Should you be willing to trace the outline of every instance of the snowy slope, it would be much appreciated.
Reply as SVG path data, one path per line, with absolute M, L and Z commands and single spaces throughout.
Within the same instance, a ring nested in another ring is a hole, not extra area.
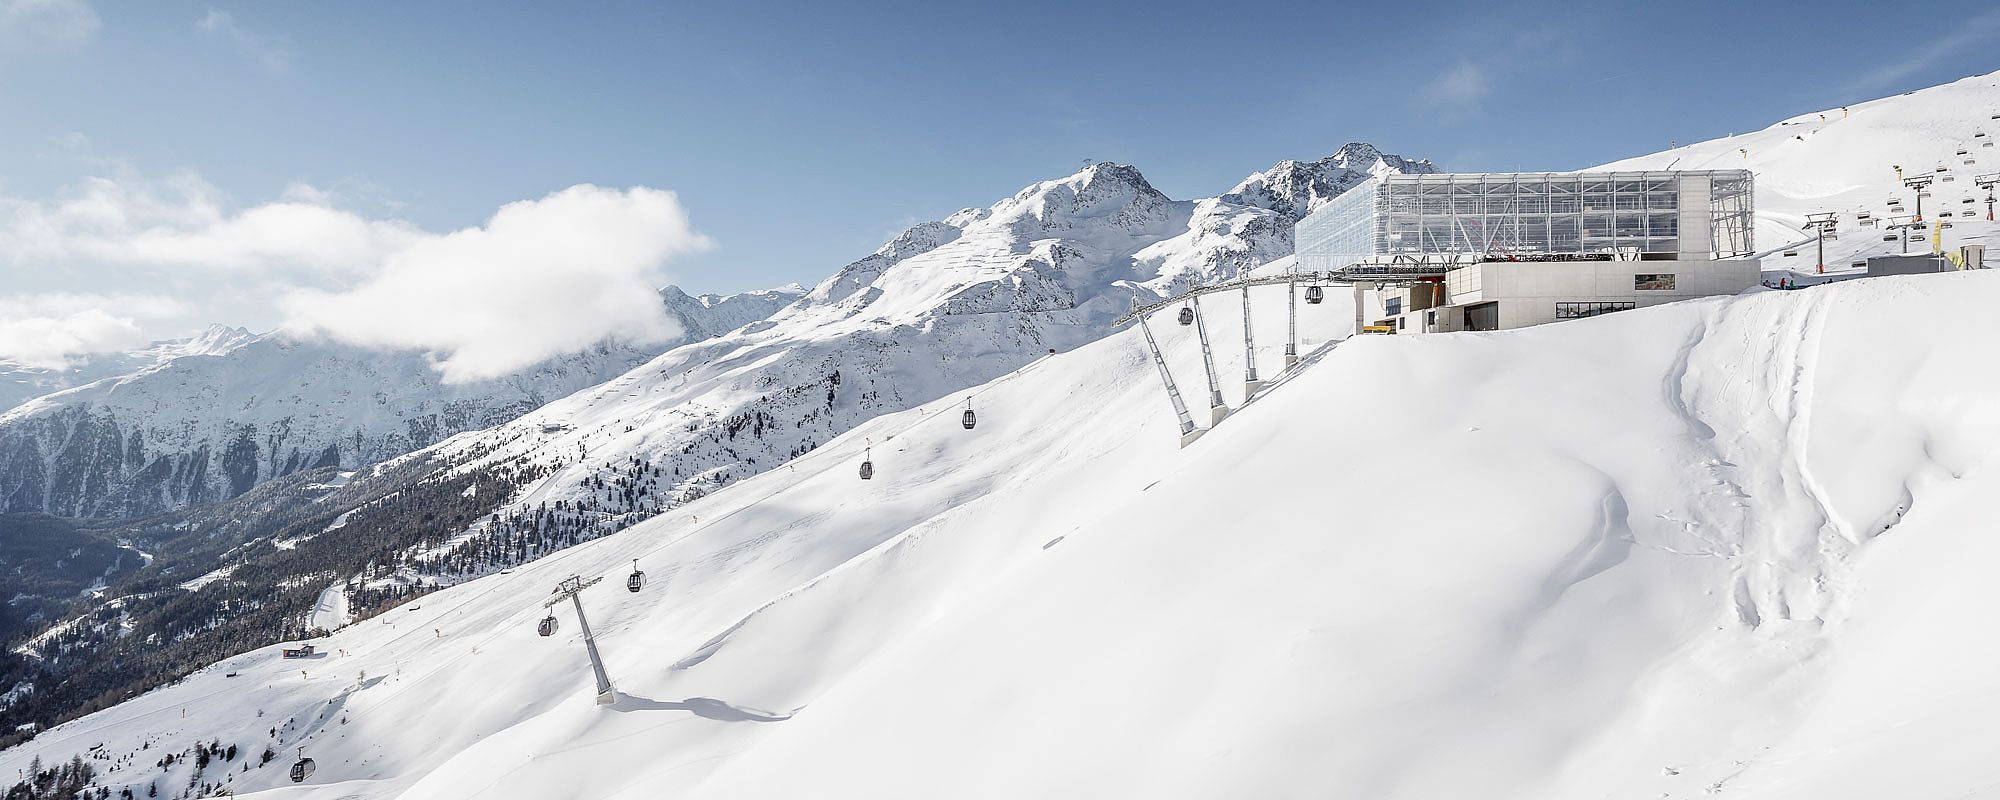
M 552 400 L 605 381 L 675 345 L 711 336 L 772 313 L 802 293 L 794 288 L 697 299 L 668 286 L 661 300 L 685 331 L 681 340 L 645 346 L 608 342 L 584 352 L 557 357 L 502 378 L 468 384 L 444 385 L 426 353 L 383 351 L 271 333 L 225 347 L 185 349 L 134 372 L 32 400 L 0 415 L 0 511 L 38 511 L 73 516 L 139 515 L 227 499 L 273 477 L 316 466 L 356 466 L 399 455 L 463 431 L 499 424 Z
M 344 630 L 320 643 L 331 656 L 303 663 L 256 651 L 0 754 L 0 770 L 105 744 L 106 765 L 138 752 L 106 785 L 186 787 L 190 766 L 153 767 L 155 757 L 205 740 L 312 754 L 319 772 L 293 788 L 276 767 L 220 770 L 237 793 L 266 798 L 1047 797 L 1595 798 L 1736 796 L 1804 799 L 1991 796 L 2000 789 L 1989 719 L 2000 710 L 2000 650 L 1978 634 L 1996 597 L 1984 573 L 1999 555 L 1983 521 L 1996 489 L 2000 386 L 1968 321 L 2000 298 L 2000 273 L 1869 279 L 1812 290 L 1697 301 L 1508 333 L 1359 338 L 1322 354 L 1184 451 L 1136 331 L 1062 353 L 973 391 L 981 426 L 960 430 L 952 400 L 882 417 L 790 464 L 621 533 L 424 598 L 422 607 Z M 569 573 L 612 579 L 583 594 L 623 701 L 594 706 L 573 618 L 550 640 L 532 632 L 549 587 Z M 1158 328 L 1183 383 L 1200 380 L 1189 329 Z M 1345 320 L 1333 302 L 1307 310 L 1308 349 Z M 634 557 L 654 581 L 638 595 L 618 585 Z M 1258 313 L 1267 330 L 1282 324 L 1281 297 L 1263 292 Z M 875 481 L 854 477 L 863 442 L 874 442 Z M 1216 325 L 1219 353 L 1241 346 Z
M 182 356 L 195 355 L 219 355 L 256 338 L 248 330 L 212 324 L 198 335 L 189 338 L 158 341 L 141 350 L 91 355 L 61 369 L 33 366 L 0 359 L 0 411 L 5 411 L 33 398 L 103 379 L 136 372 Z
M 1827 269 L 1843 271 L 1867 256 L 1903 252 L 1904 242 L 1883 240 L 1892 233 L 1882 228 L 1888 218 L 1914 215 L 1916 193 L 1900 185 L 1895 167 L 1902 166 L 1905 178 L 1929 173 L 1936 179 L 1922 203 L 1925 219 L 1953 226 L 1940 232 L 1945 250 L 1981 243 L 2000 251 L 2000 225 L 1986 219 L 1988 192 L 1973 185 L 1975 175 L 2000 173 L 2000 71 L 1879 100 L 1796 115 L 1760 131 L 1699 143 L 1605 165 L 1597 169 L 1750 169 L 1757 177 L 1758 248 L 1778 249 L 1808 238 L 1803 226 L 1807 213 L 1837 213 L 1839 238 L 1826 244 Z M 1815 273 L 1816 252 L 1808 241 L 1789 257 L 1782 249 L 1765 257 L 1766 272 Z M 1910 253 L 1930 252 L 1932 229 L 1927 227 L 1908 245 Z M 1865 212 L 1877 221 L 1874 227 L 1863 227 L 1856 214 Z M 1989 263 L 2000 264 L 2000 252 L 1989 252 Z
M 1366 144 L 1349 144 L 1325 160 L 1282 162 L 1215 198 L 1179 202 L 1159 193 L 1134 167 L 1103 162 L 1057 180 L 1038 182 L 987 208 L 967 210 L 912 228 L 821 282 L 796 303 L 728 335 L 678 348 L 610 382 L 557 401 L 513 423 L 461 436 L 428 452 L 466 470 L 499 463 L 530 463 L 541 476 L 472 532 L 490 539 L 538 541 L 552 527 L 539 513 L 563 503 L 555 528 L 596 535 L 659 513 L 809 451 L 866 419 L 943 397 L 1027 364 L 1051 351 L 1065 351 L 1097 339 L 1137 299 L 1154 299 L 1194 284 L 1227 279 L 1292 254 L 1292 221 L 1377 171 L 1435 171 L 1431 163 L 1387 155 Z M 449 555 L 423 568 L 446 576 L 481 573 L 492 566 Z

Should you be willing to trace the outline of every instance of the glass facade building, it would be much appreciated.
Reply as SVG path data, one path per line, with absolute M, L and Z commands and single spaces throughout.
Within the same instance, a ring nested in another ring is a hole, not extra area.
M 1333 199 L 1298 223 L 1295 235 L 1300 270 L 1333 271 L 1358 263 L 1451 263 L 1635 251 L 1643 259 L 1701 260 L 1749 257 L 1753 250 L 1753 183 L 1748 170 L 1716 171 L 1571 173 L 1454 173 L 1379 176 Z

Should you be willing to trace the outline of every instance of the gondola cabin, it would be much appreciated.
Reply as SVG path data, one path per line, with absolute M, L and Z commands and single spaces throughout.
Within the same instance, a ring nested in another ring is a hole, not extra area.
M 302 757 L 292 765 L 289 776 L 292 783 L 301 783 L 313 774 L 316 766 L 314 759 Z
M 551 613 L 544 617 L 538 624 L 537 631 L 539 636 L 544 637 L 550 637 L 557 631 L 558 625 L 557 618 Z
M 1309 286 L 1306 291 L 1305 298 L 1308 304 L 1319 304 L 1323 302 L 1324 298 L 1324 291 L 1322 287 L 1318 286 Z
M 637 568 L 636 558 L 633 563 L 633 572 L 628 576 L 627 587 L 629 592 L 636 593 L 640 591 L 644 588 L 646 580 L 645 573 Z
M 1183 307 L 1178 314 L 1178 323 L 1183 326 L 1193 325 L 1195 317 L 1194 310 L 1190 307 Z

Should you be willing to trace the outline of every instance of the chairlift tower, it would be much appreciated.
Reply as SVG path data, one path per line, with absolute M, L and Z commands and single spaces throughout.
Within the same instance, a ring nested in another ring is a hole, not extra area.
M 1229 410 L 1223 400 L 1209 338 L 1207 334 L 1199 296 L 1190 299 L 1189 304 L 1193 310 L 1209 391 L 1211 426 L 1217 424 L 1227 415 Z
M 1834 233 L 1837 227 L 1837 218 L 1834 212 L 1824 212 L 1815 214 L 1808 214 L 1804 226 L 1816 232 L 1817 262 L 1816 269 L 1817 273 L 1825 273 L 1824 240 Z
M 1927 174 L 1903 179 L 1902 184 L 1906 187 L 1912 189 L 1915 196 L 1915 221 L 1921 223 L 1923 219 L 1922 210 L 1922 201 L 1926 190 L 1933 182 L 1933 176 Z
M 1987 207 L 1987 221 L 1995 221 L 1995 196 L 1996 186 L 2000 186 L 2000 173 L 1990 173 L 1982 175 L 1975 176 L 1974 181 L 1976 186 L 1988 192 L 1985 202 Z
M 1196 428 L 1186 405 L 1174 382 L 1168 367 L 1147 322 L 1146 317 L 1142 315 L 1138 320 L 1151 354 L 1176 414 L 1180 432 L 1180 443 L 1183 448 L 1200 437 L 1206 430 Z
M 1907 255 L 1910 230 L 1922 229 L 1925 225 L 1918 219 L 1910 217 L 1891 217 L 1886 228 L 1898 231 L 1898 238 L 1901 244 L 1901 253 Z
M 577 617 L 594 673 L 597 692 L 596 702 L 601 706 L 615 702 L 616 694 L 603 663 L 593 635 L 578 596 L 581 591 L 601 581 L 602 577 L 595 577 L 586 581 L 573 574 L 559 583 L 553 596 L 544 602 L 544 608 L 550 608 L 566 600 L 571 603 Z

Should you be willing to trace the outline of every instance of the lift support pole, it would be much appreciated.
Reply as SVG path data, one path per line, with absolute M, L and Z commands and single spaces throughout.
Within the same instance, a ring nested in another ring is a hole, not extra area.
M 1364 325 L 1364 291 L 1374 285 L 1357 282 L 1353 284 L 1353 300 L 1354 320 L 1351 335 L 1361 335 Z
M 1210 426 L 1217 424 L 1228 414 L 1229 410 L 1223 400 L 1209 339 L 1198 296 L 1189 301 L 1194 313 L 1196 327 L 1201 348 L 1209 392 L 1210 411 L 1211 417 Z
M 1297 344 L 1296 282 L 1287 283 L 1288 301 L 1288 336 L 1284 351 L 1285 361 L 1284 369 L 1288 371 L 1295 367 L 1298 361 Z
M 1205 429 L 1198 429 L 1193 421 L 1185 403 L 1174 382 L 1168 367 L 1143 315 L 1139 321 L 1153 360 L 1158 369 L 1165 388 L 1177 416 L 1181 437 L 1179 442 L 1184 448 L 1205 433 Z
M 601 581 L 601 576 L 585 581 L 574 575 L 561 581 L 552 597 L 543 604 L 546 609 L 569 599 L 575 611 L 594 673 L 597 691 L 596 703 L 602 706 L 616 702 L 617 696 L 602 662 L 601 657 L 578 596 L 581 591 Z
M 1242 287 L 1242 297 L 1245 353 L 1246 360 L 1245 395 L 1246 402 L 1264 383 L 1258 378 L 1252 322 L 1252 312 L 1248 283 Z

